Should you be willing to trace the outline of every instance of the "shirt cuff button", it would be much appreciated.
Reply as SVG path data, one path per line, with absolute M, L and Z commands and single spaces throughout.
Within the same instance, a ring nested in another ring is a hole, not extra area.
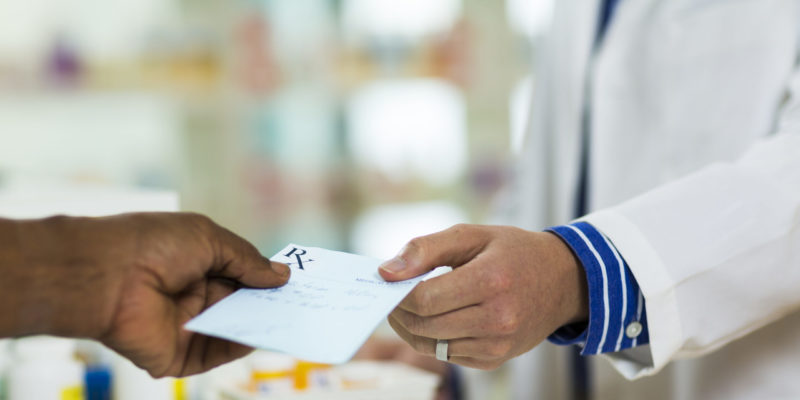
M 638 322 L 631 322 L 627 327 L 625 331 L 627 337 L 632 339 L 638 337 L 641 333 L 643 329 L 642 324 Z

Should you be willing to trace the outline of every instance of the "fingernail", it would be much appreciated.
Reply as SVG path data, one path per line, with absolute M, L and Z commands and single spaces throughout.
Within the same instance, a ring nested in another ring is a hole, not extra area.
M 288 265 L 282 263 L 274 262 L 275 261 L 271 262 L 271 266 L 272 270 L 278 274 L 278 275 L 283 276 L 289 275 L 290 271 L 290 269 Z
M 399 257 L 396 257 L 383 263 L 379 268 L 392 273 L 397 273 L 401 272 L 406 269 L 408 265 L 407 265 L 406 261 Z

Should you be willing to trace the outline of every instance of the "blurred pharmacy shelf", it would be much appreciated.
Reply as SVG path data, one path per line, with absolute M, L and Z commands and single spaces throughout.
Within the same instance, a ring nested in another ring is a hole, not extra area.
M 496 195 L 508 179 L 510 150 L 522 142 L 527 107 L 535 80 L 531 68 L 542 33 L 547 28 L 553 0 L 403 0 L 0 0 L 0 194 L 25 190 L 44 200 L 65 187 L 125 187 L 146 192 L 173 192 L 180 196 L 170 208 L 204 213 L 256 244 L 264 254 L 272 254 L 290 241 L 388 258 L 410 238 L 462 222 L 486 222 L 492 213 Z

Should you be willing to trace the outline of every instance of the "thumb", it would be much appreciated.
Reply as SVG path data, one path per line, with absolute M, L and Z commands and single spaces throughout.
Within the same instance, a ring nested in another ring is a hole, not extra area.
M 488 239 L 483 229 L 475 225 L 462 225 L 454 226 L 444 231 L 412 239 L 394 258 L 383 263 L 379 268 L 380 275 L 388 281 L 397 281 L 409 279 L 423 274 L 441 266 L 448 266 L 456 268 L 470 261 L 482 251 Z
M 282 286 L 289 280 L 290 270 L 287 265 L 271 261 L 261 255 L 253 245 L 244 239 L 224 228 L 218 226 L 217 233 L 218 243 L 217 254 L 218 260 L 209 272 L 211 276 L 232 279 L 248 287 L 263 288 Z

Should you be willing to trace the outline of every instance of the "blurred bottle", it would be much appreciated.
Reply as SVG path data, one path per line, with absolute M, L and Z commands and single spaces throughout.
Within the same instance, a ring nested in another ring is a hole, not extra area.
M 115 356 L 113 363 L 113 398 L 117 400 L 189 400 L 189 395 L 187 385 L 185 379 L 166 378 L 154 379 L 145 371 L 136 366 L 128 360 L 119 356 Z
M 62 34 L 56 36 L 49 54 L 46 67 L 47 75 L 47 82 L 58 88 L 74 89 L 78 87 L 81 83 L 83 72 L 83 66 L 77 49 L 72 42 L 67 36 Z
M 294 392 L 294 381 L 297 364 L 296 360 L 290 356 L 263 351 L 258 351 L 249 358 L 252 367 L 251 380 L 251 391 L 261 395 L 271 395 L 291 393 Z
M 16 340 L 14 344 L 14 364 L 10 370 L 8 384 L 8 400 L 83 400 L 83 383 L 84 367 L 75 357 L 75 342 L 71 340 L 41 336 Z
M 467 19 L 462 17 L 457 21 L 446 35 L 440 38 L 434 43 L 432 56 L 433 60 L 433 74 L 447 79 L 461 88 L 464 89 L 468 88 L 472 82 L 474 63 L 470 61 L 473 51 L 473 41 L 472 28 Z
M 7 400 L 7 371 L 10 364 L 9 360 L 8 345 L 8 340 L 0 340 L 0 400 Z
M 327 364 L 322 364 L 303 361 L 298 361 L 295 372 L 294 383 L 294 389 L 298 391 L 304 391 L 310 389 L 327 389 L 331 387 L 331 382 L 329 374 L 331 366 Z
M 94 341 L 86 340 L 79 340 L 77 343 L 77 348 L 76 352 L 78 356 L 84 363 L 86 367 L 84 376 L 85 392 L 85 400 L 112 400 L 112 361 L 116 354 L 99 343 Z
M 86 367 L 85 380 L 86 393 L 85 400 L 112 400 L 111 392 L 112 386 L 111 387 L 112 377 L 110 366 L 103 364 L 95 364 Z
M 234 56 L 236 67 L 237 77 L 244 89 L 252 95 L 264 95 L 274 90 L 279 85 L 278 67 L 274 58 L 271 40 L 271 28 L 269 22 L 262 13 L 254 11 L 244 17 L 235 28 L 235 51 Z
M 351 362 L 338 368 L 334 377 L 339 387 L 344 390 L 364 390 L 380 388 L 382 375 L 380 370 L 375 367 L 375 364 L 368 362 Z

